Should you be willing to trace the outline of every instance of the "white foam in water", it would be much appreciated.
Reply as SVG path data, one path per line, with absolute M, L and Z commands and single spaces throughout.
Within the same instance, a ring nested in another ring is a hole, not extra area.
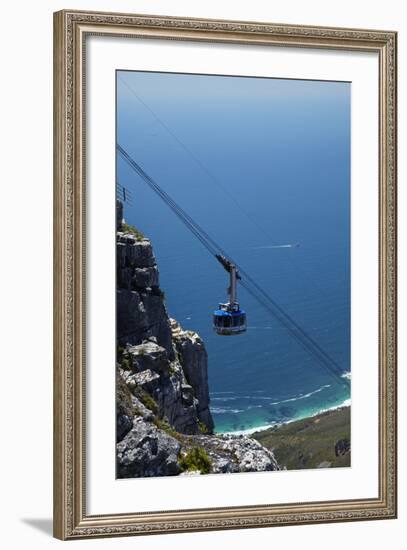
M 210 401 L 224 401 L 222 402 L 241 400 L 239 399 L 261 400 L 265 400 L 270 401 L 276 398 L 272 397 L 253 395 L 247 395 L 241 396 L 235 395 L 231 397 L 212 397 Z M 330 384 L 326 384 L 315 390 L 306 394 L 301 394 L 297 396 L 279 401 L 273 401 L 268 405 L 278 405 L 283 403 L 292 402 L 299 400 L 308 398 L 315 394 L 316 394 L 331 386 Z M 225 394 L 234 392 L 223 392 Z M 216 395 L 220 394 L 221 392 L 218 392 Z
M 216 414 L 235 413 L 235 414 L 238 413 L 244 412 L 247 410 L 245 409 L 239 409 L 223 408 L 219 407 L 219 408 L 216 407 L 211 409 L 211 412 Z
M 253 409 L 259 408 L 263 408 L 263 405 L 250 405 L 243 409 L 235 409 L 228 407 L 213 407 L 211 408 L 211 412 L 215 414 L 225 414 L 246 412 Z

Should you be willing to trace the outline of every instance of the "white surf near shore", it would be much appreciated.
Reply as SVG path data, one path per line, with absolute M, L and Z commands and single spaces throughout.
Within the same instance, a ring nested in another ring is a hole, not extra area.
M 285 399 L 277 400 L 273 397 L 258 395 L 235 395 L 223 397 L 218 396 L 213 393 L 211 398 L 211 402 L 216 401 L 226 402 L 246 400 L 256 400 L 267 401 L 269 405 L 277 405 L 306 399 L 332 386 L 329 384 L 325 384 L 313 391 L 304 394 L 302 393 L 293 397 Z M 225 406 L 221 408 L 211 407 L 211 411 L 215 413 L 220 413 L 222 412 L 227 413 L 234 412 L 234 409 L 229 409 Z M 252 405 L 240 411 L 243 412 L 255 408 L 263 407 L 260 405 Z
M 349 398 L 342 402 L 341 404 L 326 408 L 321 409 L 312 414 L 301 417 L 297 417 L 283 422 L 276 422 L 264 425 L 243 430 L 223 432 L 219 432 L 219 434 L 234 435 L 248 435 L 252 434 L 256 432 L 264 431 L 271 428 L 291 423 L 297 421 L 303 420 L 307 418 L 312 418 L 319 415 L 329 411 L 338 410 L 347 407 L 351 407 L 351 399 Z

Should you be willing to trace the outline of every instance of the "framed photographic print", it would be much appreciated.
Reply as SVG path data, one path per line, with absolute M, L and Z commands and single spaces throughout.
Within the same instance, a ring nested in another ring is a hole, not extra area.
M 391 31 L 345 29 L 73 11 L 56 12 L 54 22 L 55 231 L 54 280 L 54 535 L 60 539 L 255 527 L 396 517 L 396 33 Z

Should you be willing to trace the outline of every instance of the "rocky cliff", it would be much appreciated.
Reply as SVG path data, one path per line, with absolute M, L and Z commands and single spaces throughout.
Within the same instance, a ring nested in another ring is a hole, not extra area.
M 118 203 L 117 246 L 117 472 L 118 477 L 139 477 L 180 474 L 193 471 L 203 473 L 209 473 L 276 470 L 278 466 L 273 454 L 258 442 L 245 436 L 213 435 L 214 426 L 209 407 L 207 355 L 204 343 L 196 332 L 183 330 L 179 323 L 168 316 L 162 291 L 159 284 L 159 274 L 151 243 L 135 229 L 122 222 L 122 207 Z

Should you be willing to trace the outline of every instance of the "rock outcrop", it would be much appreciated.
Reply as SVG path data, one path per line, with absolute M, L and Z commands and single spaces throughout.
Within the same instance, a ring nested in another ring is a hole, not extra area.
M 159 285 L 159 274 L 151 243 L 135 229 L 124 224 L 122 206 L 118 202 L 117 243 L 117 380 L 116 388 L 117 406 L 117 477 L 144 477 L 174 475 L 190 471 L 220 473 L 277 470 L 278 466 L 272 452 L 253 439 L 245 436 L 213 435 L 214 425 L 209 406 L 208 369 L 208 358 L 204 343 L 196 332 L 183 330 L 177 321 L 169 318 L 164 301 L 164 295 Z
M 202 430 L 212 432 L 213 423 L 209 412 L 208 425 L 203 426 L 200 422 L 198 406 L 199 403 L 193 387 L 188 383 L 181 365 L 177 359 L 171 360 L 165 348 L 157 344 L 155 337 L 150 338 L 137 345 L 127 345 L 123 353 L 119 374 L 131 392 L 145 401 L 145 405 L 155 408 L 155 412 L 160 419 L 166 418 L 172 427 L 181 433 L 188 434 L 199 434 Z
M 178 462 L 178 458 L 180 450 L 180 443 L 173 437 L 160 430 L 151 422 L 146 422 L 140 417 L 136 417 L 132 428 L 126 435 L 117 445 L 117 459 L 119 475 L 123 478 L 134 477 L 146 477 L 176 475 L 180 473 L 180 468 Z
M 208 382 L 207 353 L 203 341 L 196 332 L 188 331 L 183 331 L 179 324 L 173 319 L 170 319 L 171 324 L 173 340 L 177 354 L 185 376 L 188 382 L 191 386 L 197 399 L 197 411 L 198 419 L 207 427 L 208 431 L 212 432 L 214 427 L 209 408 L 209 391 Z
M 272 452 L 263 447 L 259 442 L 245 435 L 220 434 L 216 436 L 192 436 L 188 438 L 183 438 L 184 449 L 188 449 L 188 446 L 196 446 L 204 448 L 211 462 L 211 473 L 228 473 L 249 472 L 272 471 L 280 469 Z

